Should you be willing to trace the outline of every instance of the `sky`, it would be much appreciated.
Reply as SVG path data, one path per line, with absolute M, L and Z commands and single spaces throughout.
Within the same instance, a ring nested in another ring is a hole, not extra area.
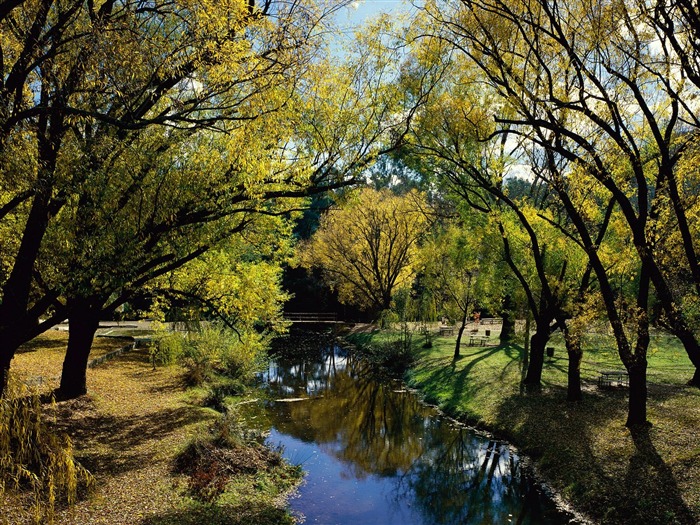
M 349 7 L 342 9 L 338 14 L 337 21 L 340 26 L 344 28 L 359 24 L 368 19 L 381 13 L 390 13 L 409 10 L 411 6 L 410 2 L 402 0 L 354 0 Z

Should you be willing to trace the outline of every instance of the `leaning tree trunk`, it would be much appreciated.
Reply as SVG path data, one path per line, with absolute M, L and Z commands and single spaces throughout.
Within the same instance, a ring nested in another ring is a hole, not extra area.
M 69 339 L 63 366 L 58 396 L 62 399 L 70 399 L 78 397 L 87 393 L 86 373 L 89 356 L 95 333 L 99 325 L 100 309 L 92 307 L 84 302 L 80 302 L 73 305 L 69 317 Z
M 460 358 L 460 348 L 462 336 L 464 332 L 467 323 L 469 308 L 469 304 L 464 308 L 460 326 L 458 330 L 455 347 L 454 354 L 454 359 Z
M 688 381 L 688 385 L 700 388 L 700 347 L 698 344 L 698 340 L 694 333 L 685 326 L 685 323 L 678 323 L 672 326 L 673 333 L 681 342 L 695 368 L 692 378 Z
M 4 395 L 8 380 L 11 362 L 16 352 L 21 345 L 39 334 L 35 326 L 30 326 L 29 322 L 23 322 L 17 321 L 14 326 L 5 329 L 0 332 L 0 399 Z

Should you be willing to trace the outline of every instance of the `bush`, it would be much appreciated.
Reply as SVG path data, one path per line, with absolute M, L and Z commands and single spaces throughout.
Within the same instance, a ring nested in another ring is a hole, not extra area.
M 158 365 L 169 365 L 178 361 L 183 355 L 185 347 L 185 339 L 182 333 L 165 332 L 156 336 L 150 348 L 150 358 L 154 367 Z
M 189 478 L 188 485 L 189 493 L 199 501 L 214 503 L 225 491 L 229 481 L 234 477 L 244 475 L 256 476 L 260 471 L 268 471 L 275 468 L 285 468 L 280 452 L 271 450 L 263 445 L 264 435 L 260 432 L 248 429 L 241 425 L 235 414 L 224 414 L 218 418 L 206 436 L 199 436 L 189 443 L 176 460 L 175 467 L 176 471 L 187 474 Z
M 409 338 L 408 345 L 405 339 L 401 338 L 396 340 L 379 342 L 374 344 L 367 344 L 358 346 L 358 349 L 365 359 L 372 365 L 383 369 L 387 371 L 393 376 L 401 377 L 415 360 L 415 356 Z
M 186 343 L 182 353 L 181 362 L 187 371 L 187 379 L 190 384 L 199 385 L 212 380 L 216 374 L 221 374 L 233 379 L 244 381 L 251 378 L 263 363 L 265 347 L 263 337 L 254 332 L 245 332 L 237 334 L 230 330 L 225 330 L 216 326 L 210 325 L 202 328 L 199 332 L 192 334 Z
M 55 506 L 58 501 L 73 505 L 80 489 L 87 489 L 93 485 L 93 476 L 74 459 L 71 440 L 67 436 L 55 433 L 44 422 L 40 396 L 12 376 L 5 390 L 5 397 L 0 400 L 0 494 L 8 489 L 20 491 L 29 489 L 33 494 L 33 514 L 35 523 L 53 523 Z

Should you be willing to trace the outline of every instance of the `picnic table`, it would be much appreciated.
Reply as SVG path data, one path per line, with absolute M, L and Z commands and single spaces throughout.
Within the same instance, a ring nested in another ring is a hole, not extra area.
M 629 386 L 629 378 L 627 370 L 609 370 L 605 371 L 601 371 L 598 380 L 598 387 L 612 387 L 613 385 L 620 386 Z
M 469 339 L 468 346 L 486 346 L 486 342 L 487 343 L 489 338 L 487 336 L 471 335 L 470 334 Z

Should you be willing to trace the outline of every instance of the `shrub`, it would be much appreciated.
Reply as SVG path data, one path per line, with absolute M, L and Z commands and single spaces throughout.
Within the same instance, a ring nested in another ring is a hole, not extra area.
M 79 489 L 88 489 L 93 483 L 93 476 L 74 459 L 71 440 L 65 435 L 55 433 L 44 421 L 40 396 L 18 380 L 11 376 L 5 391 L 5 397 L 0 400 L 0 481 L 0 492 L 10 489 L 18 491 L 29 489 L 33 495 L 33 514 L 35 523 L 53 523 L 56 502 L 75 503 Z
M 226 489 L 228 482 L 234 477 L 244 475 L 256 476 L 259 472 L 285 466 L 279 451 L 273 451 L 263 445 L 264 435 L 257 431 L 247 429 L 242 425 L 235 414 L 223 414 L 216 421 L 207 436 L 199 436 L 189 443 L 175 461 L 175 470 L 189 475 L 188 486 L 189 493 L 198 500 L 209 503 L 214 503 Z
M 185 339 L 182 333 L 164 332 L 157 335 L 150 347 L 150 358 L 154 367 L 158 365 L 169 365 L 175 363 L 182 357 L 185 347 Z
M 214 325 L 203 326 L 200 331 L 192 334 L 186 343 L 182 353 L 181 362 L 186 369 L 189 383 L 199 385 L 212 380 L 216 373 L 225 375 L 232 379 L 245 380 L 251 378 L 255 371 L 259 369 L 264 359 L 264 340 L 262 336 L 252 331 L 237 334 L 230 330 L 225 330 Z

